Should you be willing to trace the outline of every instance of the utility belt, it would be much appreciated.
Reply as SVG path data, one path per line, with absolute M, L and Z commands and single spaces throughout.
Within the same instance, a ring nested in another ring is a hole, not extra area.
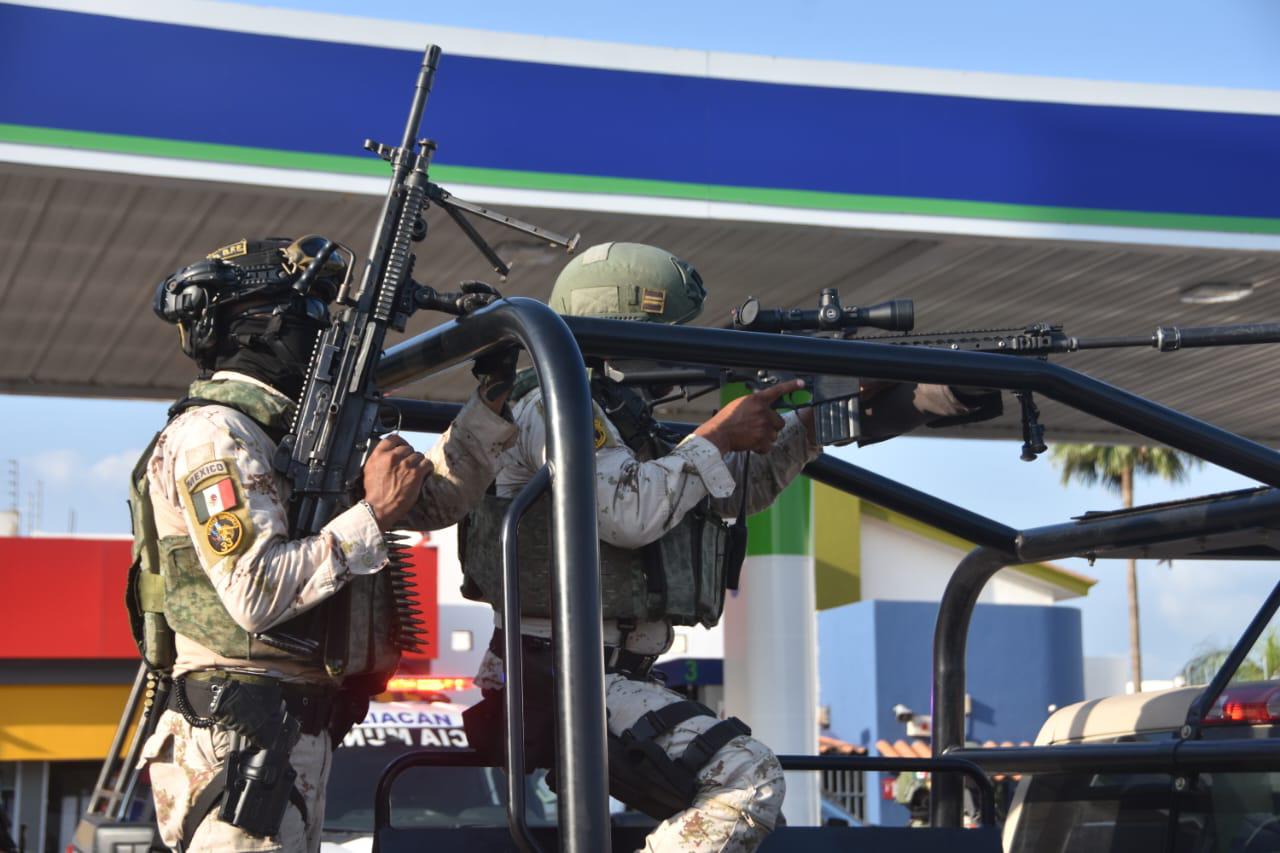
M 658 656 L 653 654 L 641 654 L 616 645 L 605 644 L 603 648 L 604 654 L 605 670 L 607 674 L 620 674 L 635 680 L 643 680 L 647 679 Z M 521 645 L 526 655 L 551 655 L 552 643 L 549 638 L 527 635 L 521 635 Z M 503 629 L 496 628 L 489 646 L 490 651 L 500 658 L 505 660 L 505 641 Z
M 331 686 L 279 681 L 273 678 L 219 671 L 215 672 L 193 672 L 177 677 L 170 693 L 168 707 L 183 715 L 191 723 L 191 716 L 207 719 L 214 717 L 214 700 L 233 682 L 246 691 L 248 700 L 260 707 L 264 717 L 274 713 L 282 701 L 287 712 L 298 724 L 301 734 L 314 736 L 328 730 L 339 706 L 337 689 Z M 223 714 L 241 710 L 241 703 L 237 703 L 234 709 L 224 706 Z M 253 728 L 253 720 L 245 720 L 243 726 Z M 239 725 L 225 724 L 226 728 L 241 729 Z
M 187 849 L 204 819 L 217 807 L 217 819 L 256 837 L 269 838 L 277 835 L 290 804 L 298 810 L 304 825 L 309 821 L 306 801 L 296 784 L 297 774 L 289 758 L 301 735 L 317 735 L 331 728 L 345 707 L 335 687 L 282 682 L 276 678 L 217 671 L 188 673 L 175 677 L 168 706 L 182 715 L 192 728 L 220 727 L 230 732 L 230 748 L 216 774 L 196 797 L 184 820 L 179 850 Z

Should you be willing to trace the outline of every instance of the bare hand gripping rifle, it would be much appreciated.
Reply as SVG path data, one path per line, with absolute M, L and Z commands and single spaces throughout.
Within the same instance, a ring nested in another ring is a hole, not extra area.
M 579 237 L 568 238 L 458 199 L 428 179 L 428 168 L 436 146 L 432 140 L 418 138 L 419 127 L 441 52 L 432 44 L 425 53 L 401 144 L 393 148 L 367 139 L 363 147 L 391 164 L 392 176 L 359 285 L 344 283 L 335 300 L 331 324 L 317 340 L 294 423 L 277 450 L 276 464 L 292 485 L 292 531 L 296 538 L 315 534 L 347 505 L 373 441 L 383 397 L 374 380 L 388 330 L 403 331 L 408 318 L 420 308 L 461 315 L 499 297 L 497 291 L 479 282 L 465 283 L 460 293 L 441 293 L 413 279 L 415 260 L 413 245 L 428 236 L 424 213 L 432 202 L 444 209 L 503 277 L 510 269 L 462 214 L 462 210 L 573 251 Z M 331 676 L 370 669 L 370 662 L 357 659 L 361 651 L 347 649 L 348 619 L 363 608 L 350 600 L 352 585 L 346 586 L 328 607 L 324 659 Z M 385 571 L 396 601 L 397 625 L 393 627 L 395 644 L 402 650 L 415 649 L 420 642 L 414 591 L 406 573 L 407 551 L 393 534 L 387 536 L 392 563 Z M 263 642 L 305 654 L 318 652 L 316 631 L 305 637 L 268 633 L 259 637 Z M 327 243 L 307 271 L 319 270 L 339 246 Z M 305 295 L 313 280 L 305 273 L 294 287 Z M 363 610 L 373 614 L 375 601 Z

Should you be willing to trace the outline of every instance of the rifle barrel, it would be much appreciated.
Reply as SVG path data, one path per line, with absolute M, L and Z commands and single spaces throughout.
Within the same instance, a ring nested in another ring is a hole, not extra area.
M 1223 346 L 1280 342 L 1280 323 L 1258 323 L 1221 326 L 1192 327 L 1180 329 L 1176 327 L 1162 327 L 1157 330 L 1156 337 L 1177 341 L 1171 346 L 1167 344 L 1160 346 L 1161 350 L 1192 347 Z
M 433 84 L 434 76 L 441 53 L 439 45 L 431 44 L 426 49 L 416 86 L 415 94 L 401 144 L 401 148 L 410 149 L 415 143 L 424 109 Z
M 1259 323 L 1218 326 L 1190 327 L 1159 326 L 1153 334 L 1145 336 L 1119 336 L 1076 339 L 1075 350 L 1093 349 L 1135 347 L 1154 348 L 1164 352 L 1187 348 L 1229 346 L 1269 343 L 1280 343 L 1280 323 Z
M 1078 350 L 1134 347 L 1151 348 L 1156 346 L 1155 339 L 1153 335 L 1139 335 L 1135 336 L 1113 336 L 1090 338 L 1076 338 L 1073 349 Z

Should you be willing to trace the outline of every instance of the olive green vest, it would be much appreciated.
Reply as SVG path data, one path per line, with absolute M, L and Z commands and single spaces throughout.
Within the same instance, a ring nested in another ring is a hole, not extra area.
M 149 490 L 147 468 L 160 433 L 156 434 L 132 472 L 130 502 L 133 525 L 133 564 L 130 570 L 127 601 L 134 638 L 145 661 L 153 670 L 170 671 L 175 661 L 174 632 L 179 633 L 224 657 L 260 662 L 285 660 L 318 665 L 323 661 L 321 646 L 332 599 L 268 632 L 315 641 L 316 652 L 285 651 L 242 629 L 229 614 L 200 563 L 189 535 L 157 536 Z M 349 646 L 343 656 L 348 662 L 344 676 L 393 672 L 400 656 L 394 641 L 396 612 L 391 580 L 383 573 L 354 577 L 349 583 Z M 186 399 L 176 404 L 171 414 L 193 405 L 220 404 L 239 411 L 256 421 L 274 440 L 289 430 L 294 404 L 247 382 L 201 380 L 191 386 Z
M 726 586 L 727 524 L 702 501 L 656 542 L 631 551 L 600 541 L 600 581 L 603 619 L 648 620 L 665 619 L 679 625 L 716 625 L 722 613 Z M 502 607 L 501 525 L 511 500 L 498 497 L 491 491 L 459 527 L 459 547 L 464 579 L 462 594 L 469 599 L 485 601 L 496 608 Z M 520 523 L 518 552 L 521 614 L 534 617 L 550 617 L 550 514 L 547 494 L 533 504 Z M 643 462 L 659 457 L 670 451 L 672 445 L 659 435 L 644 402 L 634 391 L 598 377 L 592 381 L 593 398 L 608 413 L 626 442 Z M 512 395 L 514 401 L 534 387 L 527 375 L 521 377 Z

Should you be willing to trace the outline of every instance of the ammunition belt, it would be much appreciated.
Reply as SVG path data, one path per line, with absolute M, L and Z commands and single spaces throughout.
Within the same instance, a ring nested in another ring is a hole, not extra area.
M 334 712 L 337 689 L 329 686 L 289 682 L 280 682 L 281 694 L 289 714 L 298 720 L 302 734 L 316 735 L 327 729 Z M 169 695 L 168 707 L 186 716 L 182 704 L 185 698 L 188 711 L 204 718 L 208 717 L 215 692 L 214 685 L 224 681 L 242 681 L 259 684 L 275 679 L 225 672 L 194 672 L 188 674 L 175 684 Z

